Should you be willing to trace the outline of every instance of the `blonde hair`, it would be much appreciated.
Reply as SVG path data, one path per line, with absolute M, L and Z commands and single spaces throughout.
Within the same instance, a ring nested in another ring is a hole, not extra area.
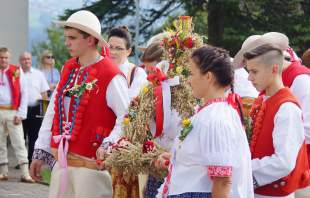
M 44 66 L 44 58 L 49 55 L 53 56 L 52 55 L 54 54 L 49 50 L 45 50 L 41 53 L 40 57 L 39 62 L 40 60 L 40 67 L 43 68 Z

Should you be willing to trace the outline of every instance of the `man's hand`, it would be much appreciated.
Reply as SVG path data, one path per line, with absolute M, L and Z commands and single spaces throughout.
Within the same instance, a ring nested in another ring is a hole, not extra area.
M 97 157 L 96 163 L 98 171 L 99 170 L 104 170 L 105 166 L 104 168 L 104 161 L 107 156 L 107 152 L 106 149 L 102 148 L 104 147 L 99 147 L 96 152 L 96 159 Z
M 32 160 L 32 162 L 30 168 L 30 175 L 34 180 L 39 182 L 42 181 L 41 170 L 41 168 L 44 162 L 41 160 L 36 159 Z
M 161 154 L 155 162 L 155 167 L 159 169 L 167 169 L 170 163 L 171 153 L 165 152 Z
M 17 116 L 14 116 L 14 120 L 13 121 L 14 125 L 18 125 L 21 124 L 22 120 L 21 117 Z

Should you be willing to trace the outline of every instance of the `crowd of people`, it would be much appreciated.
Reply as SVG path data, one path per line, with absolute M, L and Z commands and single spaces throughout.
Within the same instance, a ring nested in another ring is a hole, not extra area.
M 132 52 L 133 41 L 127 26 L 115 27 L 109 32 L 107 42 L 101 37 L 101 25 L 97 17 L 91 12 L 83 10 L 72 14 L 67 20 L 58 23 L 64 28 L 65 44 L 72 58 L 65 62 L 60 73 L 54 67 L 55 61 L 52 52 L 44 51 L 40 59 L 40 69 L 32 68 L 31 53 L 25 52 L 19 56 L 20 67 L 10 64 L 10 50 L 4 47 L 0 48 L 0 182 L 8 179 L 7 136 L 9 136 L 22 173 L 21 181 L 30 183 L 42 180 L 41 171 L 42 165 L 49 165 L 52 171 L 49 193 L 50 198 L 63 197 L 67 198 L 104 197 L 125 197 L 199 198 L 217 197 L 224 198 L 271 198 L 275 197 L 292 198 L 303 198 L 310 197 L 310 76 L 309 61 L 310 53 L 308 49 L 300 59 L 290 46 L 288 37 L 282 33 L 274 32 L 249 36 L 243 43 L 238 53 L 232 59 L 226 49 L 205 45 L 198 48 L 188 57 L 189 81 L 194 98 L 204 101 L 185 125 L 176 109 L 171 109 L 169 128 L 164 130 L 161 137 L 155 141 L 165 149 L 154 161 L 153 168 L 168 172 L 165 178 L 156 178 L 150 174 L 142 186 L 136 179 L 126 178 L 122 173 L 107 170 L 104 163 L 113 144 L 118 142 L 122 136 L 122 125 L 130 104 L 149 82 L 149 76 L 156 66 L 165 74 L 171 66 L 163 57 L 162 40 L 170 34 L 166 32 L 155 35 L 150 39 L 145 47 L 141 47 L 141 66 L 131 63 L 128 59 Z M 42 122 L 42 107 L 41 100 L 50 100 Z M 246 123 L 250 119 L 250 134 L 251 138 L 247 138 Z M 101 53 L 96 49 L 99 45 L 102 49 Z

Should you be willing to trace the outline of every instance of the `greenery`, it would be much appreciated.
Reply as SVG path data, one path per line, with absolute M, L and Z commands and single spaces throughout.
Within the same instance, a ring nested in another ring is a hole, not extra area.
M 179 15 L 191 15 L 196 26 L 194 31 L 206 37 L 207 43 L 224 48 L 230 51 L 232 56 L 239 50 L 243 41 L 249 36 L 255 34 L 261 34 L 266 32 L 275 31 L 281 32 L 287 35 L 290 40 L 290 44 L 299 55 L 306 49 L 310 47 L 310 0 L 205 0 L 149 0 L 151 7 L 140 9 L 140 33 L 143 38 L 141 41 L 135 41 L 138 45 L 150 38 L 153 35 L 172 25 L 172 21 Z M 85 5 L 82 9 L 90 10 L 96 14 L 102 22 L 103 32 L 106 32 L 114 26 L 124 23 L 133 31 L 136 24 L 135 15 L 135 0 L 118 0 L 108 1 L 104 0 L 92 1 L 85 0 Z M 62 38 L 62 31 L 52 27 L 47 29 L 49 40 L 39 44 L 33 49 L 35 55 L 43 49 L 50 48 L 55 54 L 58 68 L 68 56 Z M 59 18 L 65 19 L 74 12 L 79 10 L 66 10 L 64 15 Z M 144 0 L 139 1 L 144 4 Z
M 67 50 L 65 45 L 63 33 L 63 29 L 57 27 L 53 25 L 54 26 L 52 26 L 45 31 L 47 31 L 48 39 L 47 41 L 38 43 L 33 47 L 32 54 L 37 57 L 39 61 L 40 54 L 46 49 L 51 50 L 55 58 L 55 67 L 60 70 L 64 63 L 70 56 Z

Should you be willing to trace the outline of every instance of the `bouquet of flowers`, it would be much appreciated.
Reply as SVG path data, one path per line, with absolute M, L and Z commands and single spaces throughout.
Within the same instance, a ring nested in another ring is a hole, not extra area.
M 193 96 L 189 85 L 187 81 L 189 76 L 188 61 L 193 51 L 203 45 L 203 39 L 197 34 L 193 33 L 192 17 L 188 16 L 181 16 L 174 23 L 175 30 L 169 30 L 170 35 L 162 39 L 161 44 L 164 49 L 163 59 L 169 61 L 169 68 L 167 73 L 163 73 L 159 68 L 154 67 L 152 71 L 148 76 L 149 84 L 143 88 L 138 96 L 131 101 L 128 112 L 124 119 L 123 126 L 123 137 L 128 140 L 128 144 L 123 148 L 112 149 L 111 153 L 104 163 L 108 167 L 113 167 L 125 172 L 137 173 L 148 173 L 154 176 L 162 176 L 162 173 L 155 172 L 152 166 L 153 160 L 157 158 L 165 149 L 154 143 L 153 140 L 162 136 L 163 128 L 163 108 L 167 108 L 163 106 L 163 84 L 173 81 L 177 83 L 170 88 L 171 100 L 171 108 L 175 109 L 183 119 L 192 116 L 194 112 L 194 108 L 197 102 Z M 151 133 L 150 124 L 153 119 L 156 123 L 156 133 Z

